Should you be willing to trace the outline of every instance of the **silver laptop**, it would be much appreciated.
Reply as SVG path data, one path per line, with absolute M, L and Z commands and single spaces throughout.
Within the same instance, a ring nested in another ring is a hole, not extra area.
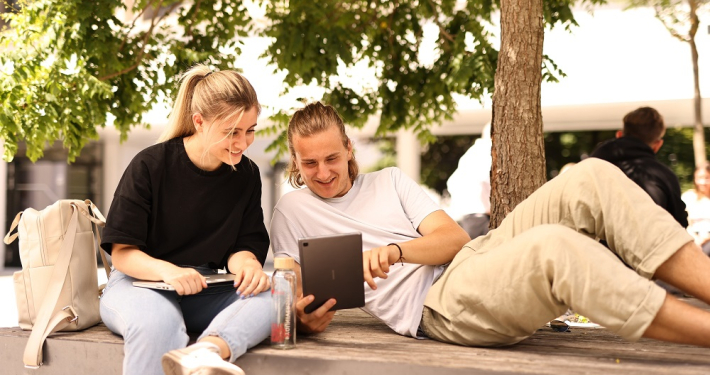
M 235 279 L 236 275 L 232 274 L 223 274 L 204 275 L 207 282 L 208 286 L 213 285 L 233 284 Z M 154 281 L 135 281 L 132 286 L 138 287 L 154 289 L 161 290 L 166 290 L 175 291 L 174 287 L 169 284 L 164 282 Z
M 351 233 L 317 237 L 301 238 L 298 242 L 304 295 L 314 295 L 314 301 L 305 308 L 305 312 L 309 313 L 321 306 L 330 298 L 336 298 L 336 305 L 330 310 L 335 310 L 360 307 L 365 306 L 362 246 L 362 233 Z

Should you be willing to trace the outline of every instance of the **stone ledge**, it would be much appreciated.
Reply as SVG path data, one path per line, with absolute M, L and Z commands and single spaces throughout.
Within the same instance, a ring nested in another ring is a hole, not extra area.
M 525 341 L 507 348 L 470 348 L 436 342 L 432 340 L 417 340 L 397 335 L 378 320 L 358 310 L 339 311 L 326 333 L 298 337 L 297 348 L 290 350 L 271 349 L 266 343 L 254 348 L 236 362 L 250 375 L 271 374 L 352 374 L 373 373 L 418 375 L 423 374 L 540 374 L 627 374 L 632 373 L 681 375 L 686 374 L 707 374 L 710 370 L 710 349 L 666 343 L 643 339 L 635 343 L 627 342 L 604 329 L 573 329 L 569 332 L 561 333 L 544 328 Z M 121 373 L 122 351 L 122 339 L 110 333 L 102 324 L 82 332 L 56 334 L 48 340 L 45 346 L 45 366 L 40 370 L 42 374 L 110 375 Z M 41 374 L 37 371 L 23 369 L 21 358 L 29 332 L 14 328 L 0 328 L 0 373 L 9 375 L 22 374 Z M 691 300 L 693 304 L 709 309 L 707 305 Z

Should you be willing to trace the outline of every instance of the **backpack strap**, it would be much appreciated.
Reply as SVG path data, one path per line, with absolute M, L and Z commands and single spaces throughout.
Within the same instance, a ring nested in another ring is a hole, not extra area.
M 97 250 L 101 258 L 107 278 L 109 277 L 111 270 L 110 265 L 108 261 L 104 251 L 100 248 L 101 242 L 101 237 L 99 227 L 105 227 L 106 220 L 97 207 L 91 200 L 87 199 L 83 202 L 90 208 L 90 212 L 85 210 L 79 206 L 75 206 L 79 211 L 83 215 L 87 218 L 93 223 L 94 227 L 94 231 L 98 239 Z
M 99 219 L 101 223 L 100 226 L 105 226 L 106 219 L 105 218 L 101 213 L 97 206 L 90 200 L 86 198 L 85 202 L 87 205 L 91 210 L 94 216 Z
M 11 244 L 18 236 L 18 233 L 11 234 L 17 227 L 19 223 L 23 211 L 22 211 L 18 213 L 13 221 L 10 229 L 4 238 L 4 243 L 7 245 Z
M 98 239 L 97 250 L 99 253 L 102 260 L 102 262 L 107 278 L 109 277 L 111 272 L 111 268 L 108 261 L 104 251 L 102 250 L 100 245 L 101 243 L 101 235 L 99 231 L 97 225 L 96 230 L 96 234 Z
M 74 245 L 76 233 L 78 228 L 78 205 L 72 204 L 74 209 L 56 262 L 49 282 L 49 286 L 44 297 L 35 323 L 25 349 L 23 357 L 25 367 L 37 369 L 42 365 L 42 348 L 48 335 L 79 319 L 71 307 L 67 306 L 53 315 L 60 293 L 66 278 Z

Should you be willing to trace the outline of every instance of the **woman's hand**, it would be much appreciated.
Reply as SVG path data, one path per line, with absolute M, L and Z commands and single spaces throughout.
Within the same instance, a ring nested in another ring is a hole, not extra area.
M 207 287 L 205 277 L 193 268 L 184 268 L 172 265 L 163 269 L 161 275 L 162 280 L 174 287 L 176 292 L 180 295 L 192 295 L 198 293 Z
M 115 268 L 129 276 L 142 280 L 163 281 L 174 287 L 176 291 L 179 295 L 189 295 L 199 293 L 203 288 L 207 287 L 205 279 L 199 272 L 192 268 L 185 268 L 179 267 L 169 262 L 157 259 L 148 255 L 133 245 L 117 244 L 112 244 L 112 260 Z
M 261 264 L 251 252 L 247 251 L 241 251 L 230 256 L 228 263 L 228 270 L 236 275 L 234 285 L 237 290 L 237 294 L 244 298 L 251 297 L 265 291 L 270 290 L 270 277 L 264 272 Z

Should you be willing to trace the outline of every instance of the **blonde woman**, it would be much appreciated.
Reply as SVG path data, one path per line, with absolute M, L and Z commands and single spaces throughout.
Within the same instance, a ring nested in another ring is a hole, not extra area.
M 263 222 L 260 175 L 257 166 L 243 154 L 252 143 L 260 107 L 254 89 L 244 77 L 233 71 L 213 71 L 199 64 L 185 73 L 166 130 L 158 143 L 140 152 L 128 166 L 115 192 L 101 246 L 111 254 L 114 268 L 101 300 L 101 316 L 107 327 L 125 339 L 123 374 L 188 374 L 197 373 L 243 374 L 242 370 L 231 363 L 248 349 L 268 337 L 270 300 L 269 279 L 262 268 L 269 246 L 269 238 Z M 207 286 L 204 276 L 221 269 L 236 275 L 234 286 Z M 138 279 L 163 281 L 173 286 L 176 291 L 162 291 L 135 287 L 131 284 Z M 189 340 L 188 332 L 200 333 L 196 343 L 186 348 Z
M 703 248 L 703 252 L 710 255 L 710 164 L 706 163 L 697 167 L 694 173 L 694 188 L 685 192 L 681 197 L 685 204 L 688 214 L 688 219 L 689 223 L 688 228 L 689 233 L 694 237 L 696 243 Z

